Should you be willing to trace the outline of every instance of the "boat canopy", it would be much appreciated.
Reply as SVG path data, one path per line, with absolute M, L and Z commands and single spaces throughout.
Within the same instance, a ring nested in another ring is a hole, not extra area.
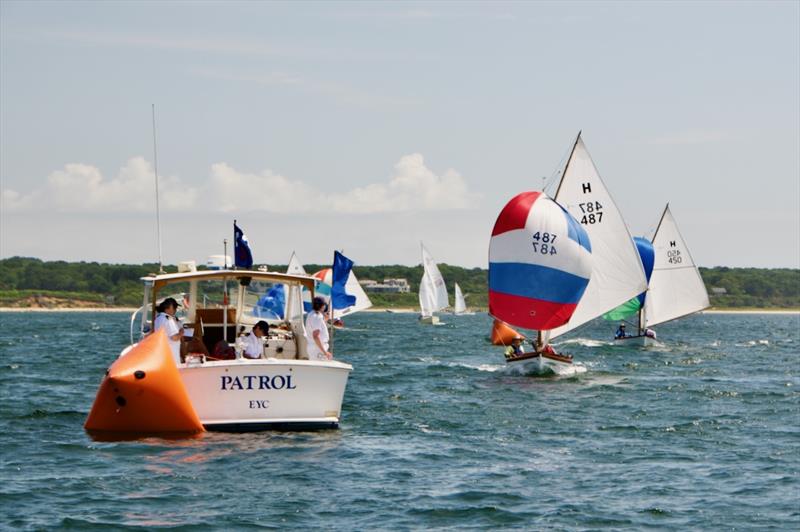
M 195 281 L 214 281 L 235 280 L 239 281 L 247 279 L 267 282 L 300 285 L 313 292 L 315 282 L 313 278 L 308 276 L 249 270 L 210 270 L 206 271 L 165 274 L 143 277 L 142 280 L 146 283 L 152 284 L 154 292 L 158 292 L 162 288 L 170 284 Z

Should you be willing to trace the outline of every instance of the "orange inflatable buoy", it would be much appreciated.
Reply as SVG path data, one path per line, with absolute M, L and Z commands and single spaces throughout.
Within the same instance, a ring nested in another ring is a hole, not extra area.
M 89 431 L 150 432 L 199 432 L 205 430 L 192 405 L 172 356 L 165 332 L 161 330 L 146 338 L 114 362 L 110 367 L 101 383 L 91 410 L 84 426 Z
M 519 333 L 503 322 L 499 320 L 495 319 L 493 325 L 491 336 L 491 341 L 493 345 L 510 345 L 513 339 L 518 336 L 525 338 L 525 336 Z

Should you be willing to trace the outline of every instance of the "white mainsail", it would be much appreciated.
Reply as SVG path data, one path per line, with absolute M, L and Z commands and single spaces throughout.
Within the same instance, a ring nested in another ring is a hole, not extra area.
M 353 305 L 344 309 L 334 309 L 334 317 L 337 318 L 370 308 L 373 305 L 371 301 L 356 278 L 355 274 L 351 270 L 345 285 L 345 292 L 349 295 L 356 296 L 356 303 Z
M 455 291 L 454 314 L 461 314 L 466 312 L 466 306 L 464 297 L 459 285 L 455 282 Z
M 710 306 L 708 295 L 703 281 L 667 204 L 653 239 L 655 254 L 655 261 L 645 302 L 643 326 L 649 327 L 700 311 Z
M 443 278 L 435 262 L 421 242 L 421 250 L 424 272 L 420 283 L 419 298 L 422 317 L 432 316 L 434 312 L 441 310 L 449 306 L 447 289 Z
M 579 221 L 589 236 L 592 249 L 592 271 L 590 281 L 569 322 L 562 326 L 550 331 L 549 338 L 555 338 L 599 316 L 647 290 L 647 281 L 639 254 L 623 218 L 599 174 L 579 133 L 565 169 L 554 199 Z

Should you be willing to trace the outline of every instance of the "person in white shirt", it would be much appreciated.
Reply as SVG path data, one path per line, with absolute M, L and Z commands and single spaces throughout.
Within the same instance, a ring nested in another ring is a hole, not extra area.
M 245 344 L 243 354 L 244 357 L 250 359 L 256 359 L 261 358 L 263 354 L 264 346 L 262 338 L 268 334 L 269 329 L 269 325 L 265 320 L 261 320 L 254 325 L 250 334 L 245 339 Z
M 315 297 L 312 302 L 312 311 L 308 313 L 305 324 L 308 356 L 309 360 L 328 360 L 332 359 L 332 355 L 328 350 L 329 334 L 324 314 L 327 310 L 328 306 L 324 299 L 320 297 Z
M 174 298 L 168 297 L 159 304 L 156 309 L 158 313 L 155 320 L 154 326 L 154 330 L 157 331 L 161 329 L 165 330 L 176 366 L 181 363 L 180 352 L 181 339 L 182 339 L 184 332 L 182 327 L 175 316 L 177 309 L 179 305 Z

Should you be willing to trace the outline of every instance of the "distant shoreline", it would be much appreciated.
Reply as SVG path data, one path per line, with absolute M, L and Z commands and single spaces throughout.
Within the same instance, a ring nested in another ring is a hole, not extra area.
M 22 313 L 31 312 L 83 312 L 106 313 L 129 313 L 134 312 L 138 308 L 118 307 L 60 307 L 54 308 L 32 307 L 0 307 L 0 313 L 5 313 L 18 312 Z M 705 314 L 743 314 L 766 315 L 800 315 L 800 309 L 710 309 L 701 312 Z M 362 311 L 369 313 L 396 313 L 400 314 L 419 313 L 418 309 L 410 307 L 373 307 Z M 485 313 L 486 309 L 473 309 L 478 313 Z

